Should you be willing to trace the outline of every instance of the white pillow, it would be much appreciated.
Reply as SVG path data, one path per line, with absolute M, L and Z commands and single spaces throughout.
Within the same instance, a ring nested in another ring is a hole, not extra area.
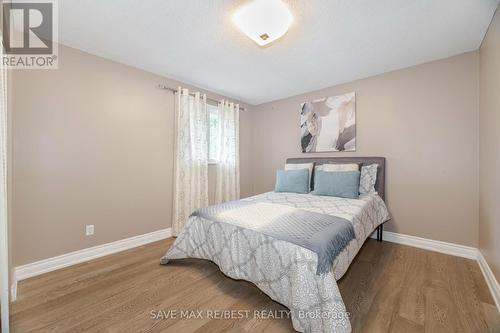
M 331 164 L 326 164 L 320 165 L 315 167 L 315 170 L 323 171 L 328 172 L 350 171 L 359 171 L 359 165 L 355 163 L 329 163 Z
M 285 170 L 291 170 L 304 169 L 308 169 L 309 171 L 309 189 L 311 185 L 311 181 L 312 173 L 314 167 L 314 163 L 301 163 L 297 164 L 293 163 L 288 163 L 286 164 L 285 165 Z
M 360 176 L 359 194 L 363 194 L 376 193 L 375 186 L 376 181 L 377 177 L 377 172 L 378 164 L 373 164 L 366 166 L 362 166 Z

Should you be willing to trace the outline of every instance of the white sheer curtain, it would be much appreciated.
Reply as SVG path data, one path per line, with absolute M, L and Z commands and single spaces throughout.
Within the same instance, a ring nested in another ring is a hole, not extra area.
M 207 131 L 207 111 L 206 96 L 196 92 L 193 97 L 187 89 L 183 89 L 179 88 L 175 95 L 175 113 L 176 129 L 175 133 L 174 186 L 173 213 L 173 235 L 177 236 L 183 228 L 192 212 L 197 209 L 208 205 L 208 154 Z
M 7 114 L 7 69 L 0 63 L 0 170 L 0 233 L 0 286 L 1 320 L 1 331 L 5 332 L 9 332 L 9 289 L 8 250 L 7 203 Z M 4 55 L 3 43 L 0 41 L 0 57 Z
M 239 147 L 239 105 L 222 100 L 218 105 L 219 121 L 219 136 L 220 140 L 219 145 L 218 160 L 216 176 L 216 181 L 215 202 L 217 203 L 240 199 Z

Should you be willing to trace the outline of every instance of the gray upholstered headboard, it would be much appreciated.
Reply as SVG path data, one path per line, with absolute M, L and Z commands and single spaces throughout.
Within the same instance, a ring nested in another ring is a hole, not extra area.
M 311 157 L 309 158 L 288 158 L 285 163 L 309 163 L 313 162 L 317 165 L 329 163 L 356 163 L 364 165 L 378 164 L 377 173 L 377 180 L 375 186 L 375 188 L 381 198 L 385 200 L 385 157 Z M 313 171 L 312 180 L 311 180 L 314 185 L 314 173 Z

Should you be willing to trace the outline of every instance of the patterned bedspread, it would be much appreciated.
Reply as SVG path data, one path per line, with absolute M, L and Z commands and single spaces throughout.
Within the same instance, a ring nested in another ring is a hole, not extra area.
M 217 264 L 223 273 L 232 278 L 250 281 L 274 300 L 290 308 L 293 328 L 301 332 L 351 332 L 348 315 L 336 282 L 342 277 L 367 237 L 373 232 L 376 227 L 390 218 L 384 201 L 376 194 L 365 195 L 357 199 L 349 199 L 301 194 L 269 192 L 242 200 L 248 201 L 272 203 L 290 206 L 311 211 L 345 218 L 353 224 L 356 238 L 337 256 L 329 273 L 316 276 L 317 255 L 310 250 L 282 240 L 278 240 L 253 230 L 226 223 L 216 222 L 197 216 L 192 216 L 183 230 L 167 253 L 160 261 L 165 265 L 170 259 L 192 258 L 207 259 Z
M 278 240 L 282 240 L 313 251 L 318 257 L 317 275 L 329 272 L 337 255 L 355 238 L 354 228 L 351 222 L 341 217 L 301 209 L 287 205 L 249 200 L 237 200 L 214 205 L 195 211 L 191 216 L 196 216 L 209 220 L 224 223 L 258 232 Z

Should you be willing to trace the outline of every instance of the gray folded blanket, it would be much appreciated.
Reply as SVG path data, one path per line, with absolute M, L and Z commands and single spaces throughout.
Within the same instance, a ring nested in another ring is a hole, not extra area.
M 211 206 L 197 210 L 191 216 L 198 216 L 216 222 L 227 223 L 255 231 L 277 239 L 289 242 L 313 251 L 317 254 L 318 262 L 316 273 L 318 275 L 329 272 L 336 257 L 355 237 L 354 229 L 352 223 L 343 218 L 304 210 L 288 206 L 276 204 L 239 200 Z

